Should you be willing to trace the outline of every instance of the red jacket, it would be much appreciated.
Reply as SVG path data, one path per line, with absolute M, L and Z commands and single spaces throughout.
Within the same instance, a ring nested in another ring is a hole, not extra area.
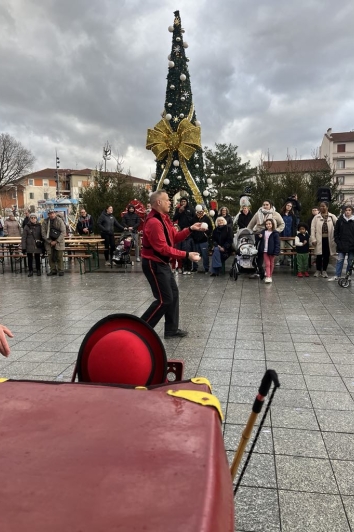
M 186 252 L 176 249 L 174 245 L 186 239 L 191 233 L 188 227 L 180 231 L 176 230 L 168 214 L 159 213 L 153 208 L 148 215 L 144 224 L 141 257 L 153 260 L 157 262 L 168 263 L 170 258 L 186 258 Z M 166 231 L 171 245 L 168 244 L 165 232 Z M 157 253 L 163 257 L 157 256 Z

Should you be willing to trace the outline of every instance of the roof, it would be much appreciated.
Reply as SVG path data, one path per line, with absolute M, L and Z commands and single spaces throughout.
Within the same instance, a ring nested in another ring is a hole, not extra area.
M 351 132 L 331 133 L 330 135 L 326 134 L 327 137 L 334 142 L 338 143 L 339 142 L 350 142 L 354 141 L 354 131 L 349 131 Z
M 56 174 L 57 170 L 54 168 L 47 168 L 42 170 L 25 175 L 18 179 L 15 183 L 20 184 L 26 179 L 32 179 L 36 178 L 43 179 L 56 179 Z M 75 170 L 59 168 L 58 172 L 60 176 L 66 175 L 69 176 L 71 175 L 76 176 L 85 176 L 90 177 L 94 172 L 94 170 L 86 168 L 79 170 Z M 150 180 L 143 179 L 127 174 L 120 174 L 124 177 L 127 177 L 131 183 L 142 184 L 151 184 Z M 115 176 L 118 175 L 114 172 L 107 172 L 107 175 Z
M 326 159 L 321 159 L 316 159 L 291 160 L 277 161 L 264 161 L 263 166 L 270 174 L 279 174 L 300 172 L 305 173 L 309 172 L 318 171 L 331 170 Z

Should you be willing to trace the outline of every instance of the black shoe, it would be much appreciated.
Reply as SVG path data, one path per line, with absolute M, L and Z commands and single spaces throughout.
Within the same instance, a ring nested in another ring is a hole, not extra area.
M 41 271 L 39 270 L 37 270 L 37 276 L 41 276 Z
M 212 277 L 219 276 L 219 274 L 213 273 L 211 273 L 210 276 Z
M 33 275 L 33 271 L 31 271 L 28 273 L 28 277 L 32 277 Z
M 166 331 L 164 335 L 164 338 L 182 338 L 187 336 L 188 334 L 188 332 L 180 329 L 176 329 L 178 330 L 174 332 L 170 332 Z
M 47 272 L 47 276 L 56 276 L 57 275 L 57 271 L 52 271 L 48 273 Z
M 63 271 L 59 271 L 58 275 L 60 276 L 64 276 L 64 272 Z

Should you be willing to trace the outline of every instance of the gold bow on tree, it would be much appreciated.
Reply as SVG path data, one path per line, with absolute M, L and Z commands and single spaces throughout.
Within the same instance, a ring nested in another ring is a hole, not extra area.
M 178 151 L 178 154 L 188 161 L 197 148 L 201 148 L 201 131 L 200 127 L 193 125 L 188 119 L 184 118 L 179 124 L 176 132 L 173 131 L 169 123 L 164 118 L 152 129 L 148 129 L 147 138 L 146 149 L 152 150 L 157 159 L 161 160 L 166 156 L 174 151 Z

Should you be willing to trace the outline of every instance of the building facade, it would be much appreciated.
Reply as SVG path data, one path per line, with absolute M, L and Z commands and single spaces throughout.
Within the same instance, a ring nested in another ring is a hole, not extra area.
M 324 135 L 320 149 L 320 157 L 327 159 L 331 167 L 335 172 L 335 178 L 338 184 L 338 189 L 340 193 L 339 200 L 342 203 L 349 203 L 354 204 L 354 131 L 337 133 L 333 133 L 332 129 L 328 129 Z

